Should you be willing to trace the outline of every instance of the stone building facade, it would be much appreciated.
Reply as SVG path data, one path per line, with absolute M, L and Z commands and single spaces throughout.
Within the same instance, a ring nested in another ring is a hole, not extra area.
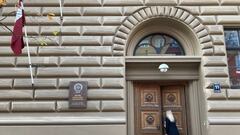
M 29 36 L 35 36 L 40 39 L 30 38 L 30 52 L 33 65 L 33 73 L 36 86 L 32 89 L 28 64 L 27 50 L 25 46 L 22 56 L 14 56 L 10 48 L 11 34 L 8 30 L 0 27 L 0 133 L 7 135 L 40 135 L 44 134 L 53 135 L 97 135 L 113 135 L 162 134 L 164 129 L 162 119 L 164 115 L 164 110 L 151 110 L 152 104 L 146 103 L 149 107 L 146 112 L 141 112 L 140 106 L 151 100 L 144 99 L 145 91 L 149 90 L 157 93 L 157 89 L 172 88 L 170 86 L 183 86 L 184 91 L 179 100 L 180 111 L 185 114 L 176 118 L 184 121 L 178 125 L 183 135 L 225 135 L 231 133 L 231 135 L 238 135 L 240 131 L 240 90 L 231 88 L 224 31 L 230 29 L 238 29 L 240 25 L 240 0 L 109 0 L 62 0 L 63 10 L 63 21 L 59 17 L 59 0 L 25 0 L 26 25 Z M 140 40 L 149 35 L 158 33 L 166 34 L 178 40 L 185 52 L 184 56 L 159 55 L 155 56 L 135 56 L 136 46 Z M 88 81 L 88 94 L 87 109 L 69 109 L 68 103 L 69 81 Z M 15 10 L 16 0 L 8 0 L 7 5 L 0 9 L 1 17 L 9 16 L 1 22 L 12 28 L 16 17 L 9 13 Z M 165 73 L 160 73 L 157 66 L 162 63 L 169 64 L 169 70 Z M 164 101 L 157 95 L 152 95 L 159 108 L 165 108 L 159 104 L 160 100 L 165 104 L 165 97 L 162 93 Z M 221 93 L 215 93 L 212 87 L 214 83 L 221 84 Z M 152 122 L 147 121 L 147 114 L 151 114 Z M 46 17 L 49 13 L 54 13 L 50 20 Z M 62 23 L 61 34 L 54 35 L 53 32 L 59 32 Z M 39 40 L 43 42 L 48 45 L 40 45 Z M 150 86 L 158 84 L 159 88 Z M 142 89 L 144 94 L 138 94 Z M 135 100 L 139 98 L 143 101 Z M 172 109 L 168 105 L 167 109 Z

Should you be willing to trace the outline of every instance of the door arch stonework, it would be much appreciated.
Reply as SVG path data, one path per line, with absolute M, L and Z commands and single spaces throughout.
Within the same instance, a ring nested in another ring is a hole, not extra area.
M 115 35 L 113 39 L 113 45 L 112 49 L 114 57 L 115 56 L 124 56 L 125 54 L 127 45 L 132 34 L 137 27 L 147 21 L 151 19 L 161 18 L 166 19 L 172 19 L 176 21 L 180 22 L 186 26 L 190 30 L 194 33 L 194 38 L 195 36 L 198 41 L 199 46 L 200 44 L 201 55 L 208 55 L 209 52 L 213 52 L 213 42 L 211 37 L 207 29 L 206 28 L 196 16 L 192 15 L 189 11 L 177 7 L 157 6 L 154 6 L 150 7 L 144 7 L 136 11 L 131 15 L 125 18 L 122 23 L 118 28 L 115 33 Z

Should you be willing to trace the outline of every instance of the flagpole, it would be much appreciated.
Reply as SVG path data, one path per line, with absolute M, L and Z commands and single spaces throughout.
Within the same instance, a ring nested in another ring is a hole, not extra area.
M 26 26 L 24 26 L 25 36 L 27 48 L 28 59 L 29 65 L 30 74 L 31 78 L 32 88 L 34 88 L 34 82 L 32 70 L 31 56 L 30 55 L 29 44 L 28 39 L 27 30 Z M 24 10 L 24 6 L 22 1 L 21 5 L 22 3 L 22 7 Z
M 25 31 L 25 36 L 27 48 L 28 57 L 29 67 L 31 79 L 32 86 L 34 89 L 34 82 L 32 70 L 32 66 L 30 54 L 29 46 L 27 32 L 26 26 L 24 27 Z

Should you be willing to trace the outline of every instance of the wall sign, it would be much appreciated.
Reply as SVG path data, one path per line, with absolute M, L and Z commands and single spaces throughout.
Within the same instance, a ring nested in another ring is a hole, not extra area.
M 71 81 L 69 85 L 69 108 L 76 109 L 86 109 L 87 107 L 87 90 L 88 90 L 87 86 L 87 82 L 85 81 Z
M 220 83 L 214 83 L 213 86 L 214 93 L 221 93 L 221 87 Z

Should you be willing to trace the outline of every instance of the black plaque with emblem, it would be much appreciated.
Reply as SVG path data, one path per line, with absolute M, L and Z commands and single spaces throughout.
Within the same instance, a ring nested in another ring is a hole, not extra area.
M 86 109 L 87 107 L 87 82 L 85 81 L 71 81 L 69 85 L 69 108 L 76 109 Z

